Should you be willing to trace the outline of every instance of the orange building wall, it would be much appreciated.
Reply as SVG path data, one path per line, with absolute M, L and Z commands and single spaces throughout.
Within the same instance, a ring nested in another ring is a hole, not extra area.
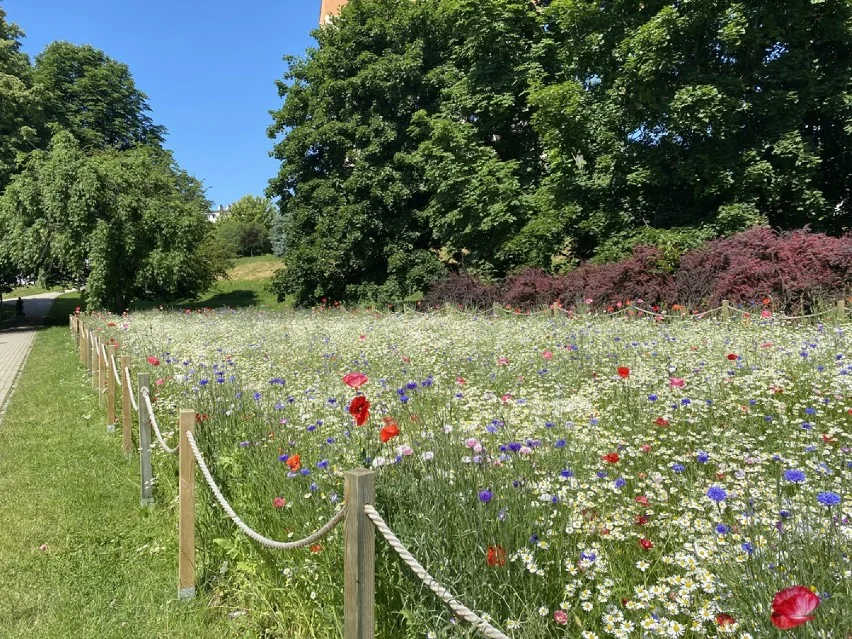
M 320 18 L 320 26 L 326 23 L 329 15 L 337 15 L 340 8 L 349 0 L 322 0 Z

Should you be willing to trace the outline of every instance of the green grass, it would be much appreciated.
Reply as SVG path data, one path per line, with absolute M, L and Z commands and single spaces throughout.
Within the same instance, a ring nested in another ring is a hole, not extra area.
M 71 346 L 66 320 L 80 300 L 73 294 L 58 299 L 51 314 L 58 325 L 39 332 L 0 428 L 0 630 L 2 638 L 186 638 L 253 636 L 242 628 L 242 618 L 231 620 L 202 596 L 191 602 L 177 601 L 177 521 L 173 509 L 160 505 L 150 510 L 139 506 L 138 458 L 126 460 L 121 452 L 120 433 L 106 433 L 104 413 Z
M 281 259 L 270 255 L 234 259 L 227 279 L 221 279 L 209 290 L 197 299 L 166 303 L 156 300 L 143 300 L 131 304 L 131 311 L 145 310 L 162 306 L 173 308 L 209 308 L 232 307 L 267 306 L 274 308 L 281 308 L 289 305 L 288 302 L 279 303 L 275 295 L 266 289 L 274 271 L 282 265 Z
M 63 291 L 64 287 L 60 285 L 50 287 L 46 287 L 36 284 L 31 285 L 20 286 L 13 289 L 11 292 L 4 294 L 4 300 L 13 300 L 20 296 L 22 297 L 50 292 Z

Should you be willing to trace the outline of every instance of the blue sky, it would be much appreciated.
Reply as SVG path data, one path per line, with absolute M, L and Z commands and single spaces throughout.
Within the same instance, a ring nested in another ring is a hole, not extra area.
M 262 195 L 269 179 L 276 174 L 279 164 L 268 156 L 274 142 L 265 136 L 271 118 L 268 111 L 281 106 L 274 82 L 284 74 L 284 54 L 300 55 L 315 42 L 309 33 L 318 23 L 321 0 L 1 0 L 9 21 L 17 23 L 26 34 L 22 47 L 32 58 L 53 40 L 65 40 L 77 44 L 92 44 L 114 59 L 128 65 L 138 88 L 148 95 L 153 121 L 168 127 L 167 147 L 173 151 L 180 166 L 206 183 L 208 198 L 217 204 L 228 204 L 246 194 Z

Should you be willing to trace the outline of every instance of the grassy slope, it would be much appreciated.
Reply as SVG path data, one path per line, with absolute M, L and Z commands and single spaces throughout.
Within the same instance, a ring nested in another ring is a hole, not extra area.
M 185 637 L 190 638 L 247 636 L 238 627 L 240 620 L 231 621 L 201 598 L 187 604 L 176 601 L 177 521 L 172 511 L 161 506 L 149 510 L 139 507 L 138 461 L 122 457 L 119 433 L 107 434 L 104 424 L 104 414 L 73 351 L 65 324 L 39 333 L 0 428 L 0 634 L 7 639 L 20 637 L 37 638 Z M 55 315 L 62 323 L 78 301 L 72 294 L 54 304 Z M 41 543 L 49 545 L 46 551 L 38 550 Z
M 221 279 L 199 299 L 167 304 L 171 307 L 196 308 L 210 307 L 215 308 L 224 306 L 235 307 L 260 306 L 281 307 L 287 303 L 278 304 L 275 296 L 266 289 L 274 271 L 284 265 L 280 259 L 271 255 L 235 259 L 226 279 Z M 159 302 L 142 301 L 133 304 L 131 310 L 149 309 L 160 305 Z

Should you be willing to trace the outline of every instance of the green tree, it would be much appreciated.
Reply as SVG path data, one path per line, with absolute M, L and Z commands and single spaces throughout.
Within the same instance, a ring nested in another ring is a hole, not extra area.
M 48 150 L 33 153 L 21 173 L 14 177 L 0 200 L 0 224 L 11 258 L 24 272 L 47 280 L 86 283 L 89 307 L 123 311 L 132 299 L 156 298 L 175 300 L 190 297 L 208 288 L 227 268 L 217 252 L 208 250 L 212 227 L 205 218 L 209 206 L 199 182 L 176 167 L 170 154 L 156 147 L 142 146 L 125 151 L 110 150 L 88 155 L 68 131 L 55 135 Z
M 324 297 L 335 301 L 362 297 L 377 300 L 398 298 L 420 288 L 443 269 L 436 258 L 435 243 L 421 213 L 429 198 L 422 188 L 422 171 L 413 155 L 418 145 L 408 131 L 415 113 L 422 109 L 432 112 L 439 94 L 440 78 L 431 76 L 444 57 L 445 39 L 435 25 L 435 0 L 403 4 L 395 0 L 365 0 L 348 3 L 333 26 L 316 31 L 319 47 L 308 51 L 304 59 L 289 58 L 286 78 L 278 83 L 279 94 L 287 100 L 275 114 L 270 136 L 285 135 L 275 146 L 274 156 L 282 162 L 278 175 L 271 182 L 266 195 L 279 198 L 283 219 L 275 238 L 286 263 L 285 271 L 276 278 L 279 299 L 292 292 L 299 304 L 310 304 Z
M 256 221 L 243 221 L 227 216 L 224 220 L 216 221 L 215 232 L 217 238 L 227 250 L 237 256 L 247 256 L 262 255 L 271 251 L 268 229 L 261 223 Z
M 763 220 L 786 229 L 811 224 L 816 228 L 837 232 L 852 224 L 852 125 L 852 6 L 845 0 L 774 2 L 764 0 L 681 2 L 672 0 L 608 1 L 553 0 L 544 12 L 557 66 L 531 96 L 534 126 L 544 143 L 549 172 L 540 197 L 558 207 L 576 206 L 565 227 L 579 256 L 588 256 L 614 235 L 650 228 L 702 227 L 712 233 L 730 233 Z
M 40 90 L 45 119 L 53 131 L 66 130 L 76 137 L 84 149 L 91 150 L 111 148 L 126 150 L 138 145 L 162 146 L 166 128 L 154 124 L 150 116 L 147 96 L 137 88 L 128 67 L 110 58 L 103 52 L 89 45 L 78 46 L 67 42 L 53 42 L 35 58 L 34 79 Z
M 0 6 L 0 194 L 17 168 L 19 159 L 21 154 L 35 148 L 38 138 L 36 123 L 37 119 L 37 103 L 32 84 L 32 71 L 28 56 L 20 51 L 20 39 L 24 33 L 13 23 L 7 22 L 5 12 Z
M 267 229 L 271 228 L 275 220 L 276 212 L 276 208 L 270 199 L 263 197 L 246 195 L 228 206 L 225 218 L 237 220 L 243 222 L 257 222 L 263 225 Z

